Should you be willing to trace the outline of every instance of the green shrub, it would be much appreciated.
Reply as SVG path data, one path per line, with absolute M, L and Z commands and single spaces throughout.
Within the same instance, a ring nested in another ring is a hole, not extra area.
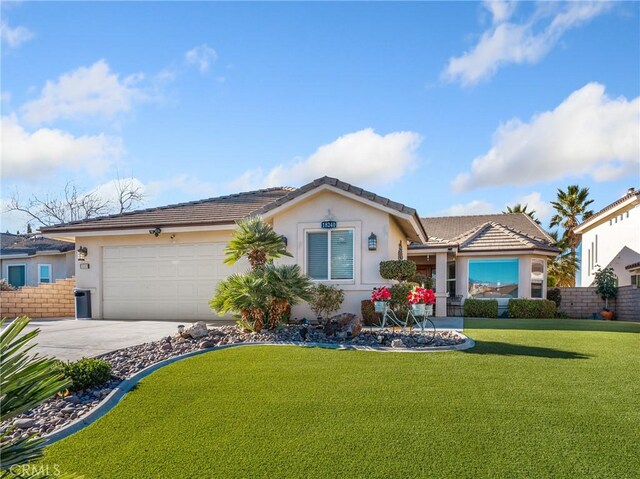
M 408 282 L 402 282 L 389 287 L 389 290 L 391 294 L 390 307 L 398 314 L 405 316 L 410 307 L 407 296 L 416 284 Z
M 561 299 L 561 292 L 559 288 L 549 288 L 547 291 L 547 300 L 549 300 L 553 301 L 556 305 L 556 307 L 560 307 Z
M 479 299 L 467 298 L 463 304 L 463 317 L 488 318 L 498 318 L 498 301 L 495 299 Z
M 311 309 L 317 317 L 322 317 L 323 321 L 327 321 L 330 314 L 339 310 L 341 305 L 344 300 L 344 291 L 334 286 L 328 286 L 324 284 L 318 284 L 311 288 L 311 298 L 308 303 Z
M 380 323 L 380 317 L 375 311 L 374 306 L 371 300 L 367 299 L 361 301 L 361 313 L 363 321 L 366 326 L 378 326 Z
M 594 277 L 594 284 L 596 287 L 596 291 L 605 302 L 605 308 L 608 308 L 608 300 L 617 297 L 617 285 L 618 279 L 612 267 L 608 267 L 602 270 L 599 266 Z
M 74 362 L 68 362 L 58 361 L 55 368 L 71 381 L 70 390 L 76 391 L 88 388 L 100 386 L 108 382 L 111 376 L 111 365 L 106 361 L 94 358 L 83 358 Z
M 380 274 L 382 278 L 389 280 L 405 281 L 413 277 L 416 273 L 416 264 L 410 260 L 390 260 L 380 262 Z
M 433 280 L 431 277 L 427 277 L 427 276 L 420 273 L 417 273 L 410 278 L 410 282 L 418 284 L 426 289 L 433 289 Z
M 510 299 L 508 305 L 509 318 L 537 319 L 550 318 L 554 318 L 556 313 L 556 303 L 550 300 L 532 299 Z

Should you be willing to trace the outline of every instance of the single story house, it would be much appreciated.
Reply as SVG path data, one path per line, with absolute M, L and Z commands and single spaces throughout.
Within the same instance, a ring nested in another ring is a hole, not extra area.
M 284 264 L 298 264 L 313 280 L 338 286 L 346 292 L 342 310 L 359 314 L 361 300 L 369 298 L 372 289 L 386 283 L 379 275 L 379 262 L 398 258 L 398 253 L 415 261 L 423 271 L 436 276 L 436 315 L 445 316 L 447 293 L 454 291 L 462 297 L 546 297 L 546 259 L 559 253 L 552 239 L 525 215 L 493 215 L 458 219 L 420 218 L 416 210 L 334 178 L 322 177 L 300 188 L 272 188 L 108 216 L 42 228 L 46 236 L 75 242 L 85 257 L 76 266 L 77 287 L 91 290 L 93 317 L 109 319 L 164 319 L 207 320 L 217 319 L 207 305 L 217 282 L 234 272 L 246 270 L 246 263 L 227 266 L 223 263 L 225 247 L 235 227 L 235 220 L 258 214 L 284 237 L 292 257 L 277 260 Z M 299 305 L 292 311 L 295 317 L 310 316 L 307 305 Z
M 71 278 L 75 273 L 75 247 L 73 242 L 63 241 L 44 237 L 40 235 L 16 235 L 8 233 L 1 233 L 0 238 L 1 243 L 0 250 L 0 269 L 2 278 L 15 287 L 30 286 L 36 286 L 42 283 L 50 283 L 58 279 Z
M 612 267 L 617 276 L 619 286 L 624 286 L 632 284 L 632 276 L 636 275 L 626 267 L 634 263 L 640 262 L 640 190 L 629 188 L 623 196 L 605 207 L 578 226 L 574 231 L 581 236 L 581 286 L 587 287 L 593 284 L 595 272 L 600 268 Z

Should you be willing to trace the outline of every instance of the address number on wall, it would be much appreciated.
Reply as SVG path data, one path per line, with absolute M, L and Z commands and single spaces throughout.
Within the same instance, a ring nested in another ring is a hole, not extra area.
M 337 222 L 335 221 L 322 221 L 321 224 L 321 228 L 326 229 L 332 229 L 337 227 Z

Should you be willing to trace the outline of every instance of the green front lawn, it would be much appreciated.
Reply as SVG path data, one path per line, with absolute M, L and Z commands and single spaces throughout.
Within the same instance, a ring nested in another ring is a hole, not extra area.
M 477 341 L 476 348 L 463 352 L 412 354 L 341 351 L 294 347 L 257 347 L 232 349 L 205 354 L 165 367 L 146 379 L 104 418 L 77 434 L 50 447 L 44 462 L 94 478 L 335 477 L 523 477 L 576 478 L 638 477 L 640 469 L 640 324 L 566 320 L 467 320 L 465 332 Z

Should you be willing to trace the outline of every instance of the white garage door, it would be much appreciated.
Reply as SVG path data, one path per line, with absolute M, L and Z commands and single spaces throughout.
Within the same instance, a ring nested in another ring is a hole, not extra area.
M 223 263 L 225 243 L 208 243 L 206 244 L 180 244 L 172 245 L 103 247 L 103 318 L 108 319 L 143 319 L 208 320 L 219 318 L 209 309 L 208 301 L 212 298 L 217 282 L 233 273 L 246 269 L 246 262 L 229 267 Z

